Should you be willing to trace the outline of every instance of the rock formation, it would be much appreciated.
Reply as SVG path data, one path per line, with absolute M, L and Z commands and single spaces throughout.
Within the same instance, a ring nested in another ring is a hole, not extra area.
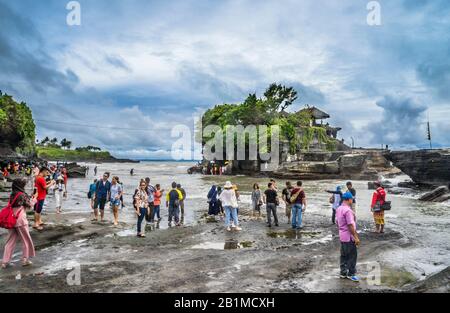
M 431 191 L 426 193 L 419 198 L 420 201 L 445 202 L 444 201 L 450 200 L 450 192 L 448 187 L 446 186 L 441 186 Z
M 305 179 L 309 180 L 316 179 L 356 179 L 375 180 L 381 175 L 393 174 L 394 173 L 398 174 L 401 172 L 392 166 L 383 156 L 382 152 L 378 150 L 355 150 L 352 154 L 346 151 L 328 152 L 312 152 L 299 154 L 296 161 L 292 161 L 284 162 L 277 171 L 270 173 L 275 177 L 289 179 Z
M 81 166 L 76 163 L 69 163 L 65 165 L 66 171 L 67 169 L 67 174 L 69 178 L 82 178 L 86 177 L 87 169 L 87 167 Z
M 385 154 L 385 156 L 388 160 L 392 161 L 395 166 L 402 170 L 405 174 L 409 175 L 414 182 L 423 185 L 435 186 L 447 185 L 450 181 L 450 149 L 443 149 L 439 150 L 426 150 L 408 151 L 390 152 Z

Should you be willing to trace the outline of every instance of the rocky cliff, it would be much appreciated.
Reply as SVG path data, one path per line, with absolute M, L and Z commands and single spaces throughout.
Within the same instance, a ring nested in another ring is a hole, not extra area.
M 439 150 L 428 150 L 406 151 L 399 151 L 386 153 L 385 157 L 406 174 L 410 176 L 413 181 L 419 184 L 433 186 L 448 185 L 450 181 L 450 149 L 443 149 Z
M 380 175 L 387 176 L 400 173 L 400 170 L 392 166 L 383 156 L 382 151 L 376 150 L 359 150 L 352 153 L 346 151 L 328 152 L 314 152 L 304 153 L 297 156 L 296 160 L 289 160 L 283 163 L 278 170 L 271 174 L 275 177 L 290 179 L 304 179 L 308 180 L 319 179 L 356 179 L 373 180 L 378 179 Z

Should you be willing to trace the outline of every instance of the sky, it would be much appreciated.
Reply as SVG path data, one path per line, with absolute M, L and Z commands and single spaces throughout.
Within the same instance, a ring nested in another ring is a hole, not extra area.
M 356 146 L 375 147 L 388 144 L 393 149 L 427 148 L 426 123 L 429 116 L 434 147 L 450 147 L 450 0 L 378 0 L 381 25 L 369 25 L 367 15 L 375 12 L 366 0 L 258 0 L 180 0 L 176 1 L 112 0 L 80 0 L 81 25 L 71 26 L 67 24 L 67 0 L 0 0 L 0 90 L 31 106 L 37 126 L 38 138 L 48 137 L 67 138 L 76 146 L 94 145 L 108 150 L 118 157 L 160 159 L 171 158 L 172 145 L 177 138 L 170 135 L 175 125 L 185 125 L 192 129 L 194 116 L 217 104 L 242 102 L 250 92 L 261 96 L 270 83 L 276 82 L 294 87 L 300 96 L 289 110 L 293 112 L 308 104 L 317 106 L 331 115 L 330 124 L 342 127 L 339 137 L 350 143 L 353 136 Z

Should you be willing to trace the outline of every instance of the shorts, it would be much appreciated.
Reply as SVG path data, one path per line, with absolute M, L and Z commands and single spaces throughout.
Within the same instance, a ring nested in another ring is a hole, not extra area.
M 381 211 L 379 212 L 375 212 L 373 213 L 374 221 L 376 225 L 385 225 L 384 212 L 385 211 Z
M 35 205 L 34 207 L 34 211 L 39 214 L 41 214 L 42 211 L 44 206 L 45 199 L 43 200 L 38 200 Z
M 286 204 L 285 213 L 287 217 L 290 217 L 292 212 L 292 205 L 290 204 Z
M 94 203 L 94 209 L 98 209 L 98 208 L 102 211 L 104 211 L 106 202 L 106 198 L 102 198 L 100 199 L 96 199 Z
M 121 203 L 120 199 L 111 199 L 110 204 L 111 202 L 111 207 L 118 206 L 120 206 Z

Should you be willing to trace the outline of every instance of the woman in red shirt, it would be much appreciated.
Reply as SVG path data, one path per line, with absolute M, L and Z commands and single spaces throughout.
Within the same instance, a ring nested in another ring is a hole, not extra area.
M 373 213 L 373 215 L 376 227 L 376 232 L 379 233 L 384 233 L 384 227 L 385 223 L 384 214 L 384 210 L 376 210 L 376 207 L 378 207 L 384 204 L 386 197 L 386 193 L 380 182 L 374 182 L 376 190 L 373 193 L 371 205 L 371 210 Z

